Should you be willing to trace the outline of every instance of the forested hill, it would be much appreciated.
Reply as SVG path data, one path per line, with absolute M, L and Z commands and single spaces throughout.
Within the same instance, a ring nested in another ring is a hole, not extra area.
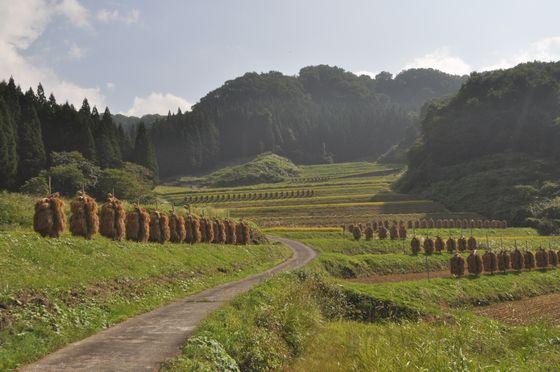
M 427 197 L 438 199 L 451 208 L 479 212 L 490 217 L 505 218 L 516 224 L 534 223 L 543 231 L 549 230 L 560 223 L 560 111 L 560 63 L 536 63 L 520 64 L 512 69 L 473 74 L 454 97 L 444 103 L 434 104 L 427 108 L 425 117 L 421 124 L 421 138 L 409 153 L 409 171 L 399 186 L 402 191 L 419 193 Z
M 206 168 L 217 162 L 271 151 L 288 157 L 297 162 L 313 163 L 331 161 L 342 161 L 365 157 L 376 158 L 402 139 L 415 120 L 417 111 L 426 100 L 448 96 L 458 90 L 464 78 L 429 69 L 416 69 L 402 72 L 394 78 L 389 73 L 381 73 L 374 79 L 364 75 L 359 77 L 340 68 L 322 65 L 303 68 L 297 76 L 287 76 L 275 71 L 263 74 L 249 73 L 230 81 L 203 97 L 190 112 L 173 115 L 155 123 L 152 132 L 160 171 L 163 176 L 173 175 Z

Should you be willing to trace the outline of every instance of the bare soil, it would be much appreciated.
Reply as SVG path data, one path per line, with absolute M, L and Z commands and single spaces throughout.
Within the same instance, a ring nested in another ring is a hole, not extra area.
M 484 316 L 510 324 L 515 325 L 528 325 L 543 322 L 553 325 L 560 325 L 560 318 L 554 316 L 560 312 L 560 292 L 551 294 L 521 299 L 521 300 L 503 302 L 475 309 L 474 312 L 479 315 Z

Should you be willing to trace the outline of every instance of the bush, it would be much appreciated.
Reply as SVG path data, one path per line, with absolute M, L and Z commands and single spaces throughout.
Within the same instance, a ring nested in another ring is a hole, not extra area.
M 148 202 L 152 200 L 153 196 L 149 187 L 133 173 L 131 173 L 121 169 L 104 169 L 101 173 L 98 183 L 95 189 L 94 195 L 98 198 L 104 198 L 107 193 L 111 193 L 120 199 L 130 200 L 135 201 L 139 199 L 144 202 Z
M 52 191 L 60 192 L 64 196 L 71 197 L 78 191 L 87 186 L 87 180 L 83 173 L 76 164 L 69 164 L 67 165 L 62 165 L 51 167 L 47 172 L 41 172 L 41 176 L 42 174 L 46 180 L 50 175 L 51 179 Z
M 45 176 L 36 176 L 26 181 L 22 186 L 20 190 L 23 193 L 30 195 L 34 195 L 43 196 L 47 195 L 49 191 L 48 184 L 47 180 Z

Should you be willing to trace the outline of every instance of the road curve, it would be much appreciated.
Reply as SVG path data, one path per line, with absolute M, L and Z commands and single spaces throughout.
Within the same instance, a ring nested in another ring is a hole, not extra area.
M 161 363 L 171 357 L 178 355 L 185 340 L 193 334 L 198 324 L 210 313 L 223 305 L 239 294 L 246 292 L 255 285 L 276 273 L 302 267 L 312 260 L 317 255 L 312 249 L 298 242 L 282 238 L 274 238 L 290 247 L 295 252 L 291 258 L 266 271 L 238 281 L 223 284 L 184 298 L 150 312 L 134 317 L 82 340 L 71 344 L 49 355 L 33 364 L 23 367 L 22 371 L 147 371 L 158 370 Z

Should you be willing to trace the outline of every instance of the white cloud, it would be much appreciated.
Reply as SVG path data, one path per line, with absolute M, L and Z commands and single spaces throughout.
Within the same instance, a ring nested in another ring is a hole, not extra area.
M 88 12 L 75 0 L 67 0 L 52 2 L 44 0 L 20 0 L 16 1 L 0 1 L 0 10 L 3 20 L 0 24 L 0 80 L 13 76 L 17 84 L 21 85 L 24 90 L 30 87 L 35 88 L 41 81 L 47 93 L 53 92 L 59 102 L 67 100 L 76 105 L 80 105 L 83 98 L 87 97 L 91 104 L 104 107 L 105 99 L 98 88 L 81 87 L 58 76 L 52 69 L 37 64 L 33 58 L 24 56 L 22 52 L 26 50 L 45 30 L 51 21 L 58 16 L 62 16 L 69 20 L 73 25 L 80 27 L 88 27 Z
M 116 84 L 112 82 L 107 82 L 106 85 L 107 88 L 111 90 L 113 90 L 116 86 Z
M 182 98 L 169 93 L 164 94 L 156 92 L 152 92 L 147 98 L 135 97 L 132 106 L 125 114 L 129 116 L 141 116 L 147 114 L 161 114 L 163 115 L 169 113 L 167 111 L 176 112 L 179 107 L 183 112 L 191 108 L 192 104 Z
M 139 9 L 133 9 L 126 15 L 120 13 L 118 9 L 110 10 L 106 9 L 102 9 L 98 12 L 96 17 L 98 21 L 106 23 L 113 22 L 122 22 L 126 24 L 130 24 L 137 23 L 139 19 L 140 13 Z
M 487 66 L 481 67 L 479 71 L 485 71 L 499 69 L 504 69 L 512 67 L 520 63 L 534 61 L 540 61 L 547 62 L 560 60 L 560 36 L 556 36 L 542 39 L 529 45 L 529 47 L 521 50 L 509 57 L 500 59 L 497 63 Z
M 460 75 L 469 74 L 473 69 L 464 61 L 459 57 L 451 55 L 449 49 L 444 47 L 436 50 L 421 57 L 416 58 L 405 66 L 404 69 L 417 68 L 433 68 L 447 73 Z
M 69 19 L 75 26 L 82 27 L 89 27 L 89 14 L 88 10 L 81 5 L 77 0 L 63 0 L 55 6 L 55 11 Z
M 68 51 L 68 55 L 71 59 L 75 59 L 77 60 L 83 58 L 85 54 L 85 49 L 82 48 L 77 45 L 78 44 L 73 43 L 70 47 Z
M 365 70 L 360 70 L 362 71 L 358 71 L 352 72 L 356 75 L 359 76 L 364 75 L 368 76 L 373 79 L 374 79 L 378 72 L 374 72 Z

